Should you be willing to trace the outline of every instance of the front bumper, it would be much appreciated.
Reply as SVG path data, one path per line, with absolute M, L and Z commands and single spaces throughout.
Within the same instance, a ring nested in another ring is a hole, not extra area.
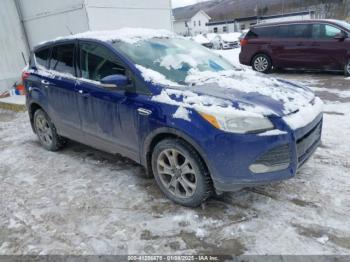
M 223 43 L 222 45 L 223 49 L 232 49 L 237 48 L 239 47 L 239 43 L 237 42 L 233 42 L 231 43 Z
M 264 136 L 254 135 L 235 135 L 225 134 L 217 136 L 215 149 L 210 150 L 209 160 L 213 179 L 216 190 L 221 192 L 232 191 L 247 187 L 266 184 L 283 180 L 289 179 L 295 176 L 299 168 L 308 160 L 318 147 L 321 141 L 322 121 L 324 115 L 320 114 L 309 124 L 305 127 L 295 130 L 291 130 L 281 119 L 275 121 L 276 127 L 286 132 L 279 135 Z M 288 157 L 289 164 L 285 165 L 283 170 L 261 173 L 254 173 L 250 167 L 255 163 L 270 165 L 283 165 Z

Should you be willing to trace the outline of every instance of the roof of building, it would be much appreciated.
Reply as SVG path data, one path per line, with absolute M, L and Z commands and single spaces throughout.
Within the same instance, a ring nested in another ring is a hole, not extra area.
M 253 16 L 237 18 L 230 20 L 219 21 L 211 22 L 210 22 L 206 25 L 214 25 L 231 24 L 237 22 L 241 22 L 255 20 L 263 20 L 276 18 L 289 17 L 299 15 L 305 15 L 316 12 L 314 11 L 304 11 L 300 12 L 297 12 L 281 14 L 265 16 Z
M 331 23 L 342 27 L 346 27 L 345 22 L 339 21 L 341 20 L 327 19 L 310 19 L 306 20 L 297 20 L 287 21 L 273 22 L 263 23 L 257 24 L 253 26 L 251 26 L 255 28 L 271 26 L 286 25 L 292 24 L 307 23 L 317 23 L 315 22 L 322 23 Z
M 203 13 L 208 19 L 212 19 L 211 18 L 205 11 L 196 9 L 196 8 L 185 9 L 181 8 L 176 8 L 178 9 L 174 9 L 173 12 L 174 20 L 176 21 L 180 21 L 185 20 L 183 21 L 189 20 L 197 14 L 199 13 Z

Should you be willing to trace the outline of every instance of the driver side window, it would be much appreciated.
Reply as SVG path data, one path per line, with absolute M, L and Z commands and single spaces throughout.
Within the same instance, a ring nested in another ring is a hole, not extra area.
M 126 71 L 113 53 L 105 47 L 101 45 L 93 43 L 82 43 L 80 46 L 80 61 L 81 77 L 87 79 L 100 82 L 104 77 L 112 75 L 119 74 L 125 75 Z
M 337 35 L 341 33 L 341 30 L 335 27 L 330 25 L 320 24 L 314 24 L 313 26 L 313 30 L 312 34 L 314 39 L 324 39 L 322 40 L 332 39 Z

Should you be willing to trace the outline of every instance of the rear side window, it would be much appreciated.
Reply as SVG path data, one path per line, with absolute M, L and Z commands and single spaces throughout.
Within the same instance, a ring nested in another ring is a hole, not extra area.
M 278 27 L 259 27 L 261 28 L 257 28 L 253 29 L 253 33 L 257 36 L 256 37 L 262 38 L 267 37 L 274 37 L 276 34 L 276 29 L 278 29 Z
M 46 68 L 48 68 L 48 62 L 50 54 L 50 48 L 44 48 L 46 49 L 41 49 L 35 52 L 35 57 L 36 65 L 39 66 Z
M 53 70 L 63 73 L 69 74 L 74 76 L 75 74 L 74 61 L 74 55 L 75 45 L 73 44 L 64 44 L 66 45 L 62 45 L 54 46 L 52 52 L 52 57 L 50 63 L 50 69 Z
M 310 24 L 297 24 L 293 25 L 284 25 L 280 26 L 278 32 L 278 36 L 281 38 L 311 38 L 311 28 L 312 28 Z
M 126 70 L 124 68 L 116 57 L 115 54 L 105 47 L 101 45 L 93 43 L 84 43 L 80 45 L 80 67 L 83 78 L 92 80 L 99 81 L 105 77 L 111 75 L 120 74 L 125 75 Z

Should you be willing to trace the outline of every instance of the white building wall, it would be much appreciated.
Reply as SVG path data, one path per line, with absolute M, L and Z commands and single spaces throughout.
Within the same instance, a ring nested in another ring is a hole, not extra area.
M 201 12 L 198 12 L 197 14 L 192 17 L 189 23 L 190 30 L 192 35 L 194 36 L 200 34 L 204 34 L 208 33 L 208 28 L 206 24 L 209 22 L 209 18 Z
M 15 81 L 19 80 L 21 76 L 21 70 L 25 67 L 25 63 L 22 54 L 26 57 L 28 57 L 28 52 L 25 37 L 22 30 L 20 20 L 16 8 L 14 0 L 1 0 L 0 17 L 0 86 L 0 92 L 6 90 L 13 85 Z
M 86 31 L 89 29 L 88 21 L 86 11 L 84 7 L 84 0 L 62 0 L 58 1 L 36 0 L 20 0 L 20 4 L 24 22 L 28 35 L 30 47 L 32 48 L 39 43 L 56 38 L 60 36 L 65 36 L 73 33 L 73 34 Z
M 259 21 L 259 23 L 263 23 L 280 22 L 291 21 L 300 20 L 304 20 L 311 19 L 311 15 L 309 14 L 305 14 L 307 15 L 300 15 L 290 16 L 275 18 L 266 19 Z
M 23 11 L 23 17 L 26 28 L 28 32 L 30 45 L 32 47 L 41 42 L 53 39 L 60 36 L 65 36 L 72 33 L 74 34 L 90 30 L 111 30 L 126 27 L 135 27 L 162 28 L 172 30 L 171 11 L 171 4 L 170 0 L 149 0 L 145 1 L 135 0 L 62 0 L 58 1 L 36 0 L 20 0 L 21 8 Z
M 186 26 L 186 21 L 182 20 L 183 21 L 174 21 L 173 24 L 173 28 L 174 32 L 180 35 L 187 36 L 188 34 L 188 28 Z
M 228 23 L 228 24 L 210 25 L 209 24 L 208 29 L 209 33 L 214 33 L 216 27 L 217 33 L 228 33 L 237 32 L 238 30 L 239 25 L 234 23 Z M 226 32 L 224 31 L 224 27 L 226 27 Z
M 141 27 L 172 30 L 172 12 L 170 0 L 149 0 L 145 1 L 135 0 L 87 0 L 86 3 L 89 22 L 91 30 L 111 30 L 126 27 Z

